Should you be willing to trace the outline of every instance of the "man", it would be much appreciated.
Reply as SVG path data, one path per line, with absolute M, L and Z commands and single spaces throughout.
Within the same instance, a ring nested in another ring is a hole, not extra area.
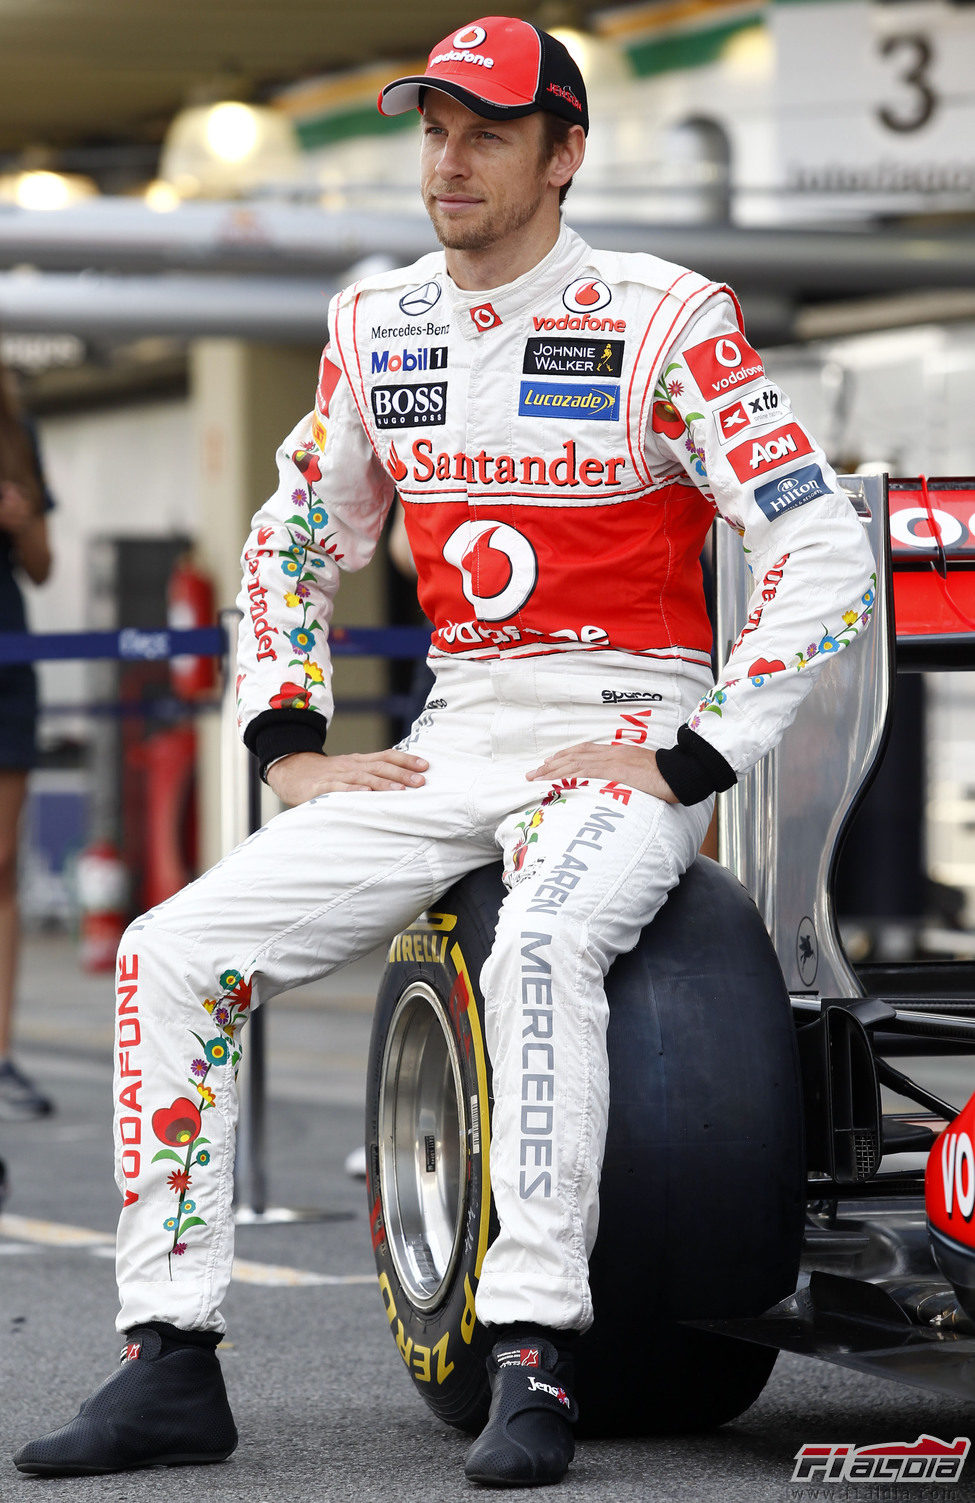
M 225 1458 L 236 1442 L 215 1353 L 232 1250 L 233 1077 L 247 1011 L 279 990 L 327 973 L 398 931 L 464 872 L 503 856 L 509 889 L 482 982 L 496 1100 L 490 1168 L 501 1229 L 484 1262 L 476 1313 L 494 1332 L 491 1418 L 466 1460 L 469 1479 L 514 1486 L 560 1481 L 573 1455 L 572 1339 L 593 1320 L 587 1276 L 607 1115 L 605 972 L 616 955 L 631 948 L 701 845 L 714 797 L 775 744 L 827 654 L 840 648 L 869 619 L 871 562 L 859 522 L 824 459 L 744 338 L 733 295 L 689 271 L 646 256 L 594 252 L 560 222 L 559 203 L 583 158 L 588 119 L 583 79 L 561 44 L 523 21 L 490 16 L 454 33 L 434 50 L 424 75 L 394 81 L 379 96 L 384 113 L 421 110 L 421 193 L 444 251 L 352 286 L 333 301 L 315 408 L 283 444 L 278 492 L 256 517 L 244 555 L 239 699 L 243 737 L 288 810 L 190 888 L 132 926 L 120 949 L 117 1171 L 125 1197 L 117 1246 L 124 1362 L 69 1425 L 20 1452 L 20 1469 L 46 1473 Z M 331 708 L 326 634 L 339 572 L 368 562 L 397 489 L 404 503 L 422 606 L 433 622 L 434 690 L 408 738 L 390 751 L 329 757 L 322 749 Z M 551 1154 L 526 1178 L 519 1142 L 523 1065 L 520 960 L 526 934 L 551 959 L 553 1026 L 539 1041 L 554 1086 Z M 743 533 L 755 582 L 748 618 L 720 684 L 712 688 L 698 555 L 716 512 Z

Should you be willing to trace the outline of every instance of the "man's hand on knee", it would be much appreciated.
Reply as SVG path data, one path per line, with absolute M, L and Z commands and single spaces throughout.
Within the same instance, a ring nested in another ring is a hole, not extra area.
M 358 791 L 396 791 L 421 786 L 425 781 L 422 774 L 428 767 L 427 760 L 413 755 L 392 749 L 372 753 L 329 756 L 318 752 L 298 752 L 276 761 L 267 772 L 267 783 L 284 803 L 295 806 L 324 793 Z
M 526 773 L 527 779 L 554 782 L 567 778 L 585 778 L 621 783 L 676 805 L 678 799 L 658 769 L 655 752 L 646 748 L 616 744 L 607 745 L 587 742 L 568 747 L 552 754 L 538 767 Z

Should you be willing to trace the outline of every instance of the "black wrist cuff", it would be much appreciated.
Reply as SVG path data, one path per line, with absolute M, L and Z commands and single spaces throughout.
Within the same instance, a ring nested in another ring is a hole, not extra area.
M 315 710 L 270 710 L 258 715 L 246 728 L 243 739 L 246 746 L 256 756 L 262 778 L 268 766 L 279 758 L 299 752 L 321 752 L 327 733 L 327 720 Z
M 736 783 L 737 775 L 723 756 L 705 740 L 683 724 L 678 730 L 676 746 L 658 751 L 656 755 L 657 767 L 682 805 L 694 805 L 717 791 L 724 791 Z

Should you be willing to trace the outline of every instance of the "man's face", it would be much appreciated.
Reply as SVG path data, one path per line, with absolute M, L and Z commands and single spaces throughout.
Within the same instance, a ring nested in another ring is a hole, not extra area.
M 540 214 L 551 196 L 549 181 L 551 161 L 544 153 L 543 121 L 539 112 L 510 121 L 495 121 L 476 115 L 452 97 L 430 89 L 424 97 L 421 157 L 421 189 L 424 203 L 440 242 L 448 249 L 478 252 L 514 239 Z

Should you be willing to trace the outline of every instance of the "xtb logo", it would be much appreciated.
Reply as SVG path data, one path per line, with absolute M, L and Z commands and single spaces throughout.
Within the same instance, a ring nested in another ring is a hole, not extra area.
M 464 596 L 474 608 L 480 621 L 498 621 L 509 618 L 525 604 L 535 589 L 538 577 L 537 557 L 530 541 L 509 525 L 489 520 L 473 521 L 464 521 L 451 535 L 442 549 L 445 560 L 460 571 Z

